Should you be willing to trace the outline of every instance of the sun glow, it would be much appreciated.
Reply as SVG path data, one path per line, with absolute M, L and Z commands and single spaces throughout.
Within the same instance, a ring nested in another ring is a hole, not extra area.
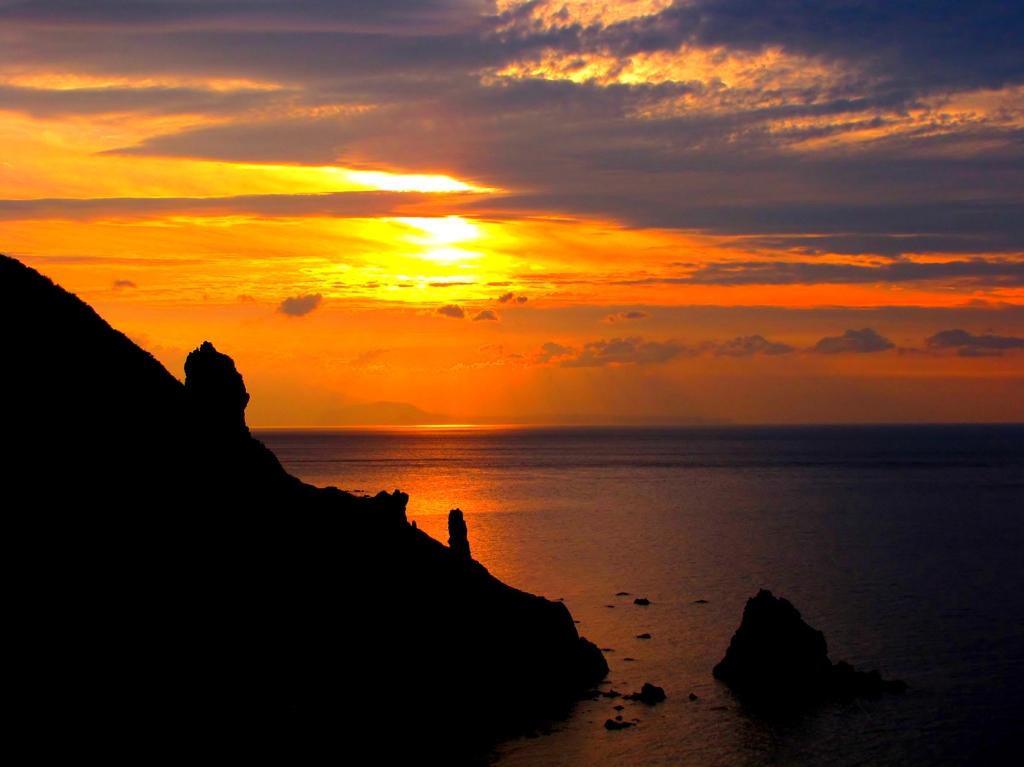
M 448 216 L 433 218 L 417 218 L 403 217 L 391 219 L 397 222 L 416 229 L 424 233 L 426 237 L 414 236 L 409 239 L 418 244 L 427 244 L 431 245 L 450 244 L 474 240 L 480 238 L 480 230 L 478 226 L 459 216 Z
M 440 193 L 465 192 L 492 192 L 496 190 L 490 188 L 480 187 L 442 175 L 406 174 L 389 173 L 380 171 L 358 171 L 346 170 L 345 174 L 349 180 L 357 184 L 382 191 Z

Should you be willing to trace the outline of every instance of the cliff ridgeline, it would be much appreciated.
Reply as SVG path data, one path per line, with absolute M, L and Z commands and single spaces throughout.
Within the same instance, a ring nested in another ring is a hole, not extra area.
M 8 635 L 13 637 L 16 714 L 40 755 L 58 751 L 148 760 L 165 753 L 326 755 L 341 758 L 369 748 L 365 763 L 388 763 L 397 758 L 440 756 L 452 764 L 504 733 L 558 709 L 608 671 L 596 646 L 579 637 L 565 605 L 509 588 L 471 558 L 461 513 L 456 517 L 450 549 L 406 522 L 407 495 L 397 491 L 366 498 L 306 484 L 288 474 L 270 451 L 250 435 L 243 415 L 250 396 L 232 360 L 205 342 L 188 356 L 184 384 L 76 297 L 16 260 L 0 256 L 0 310 L 4 335 L 2 388 L 4 513 L 13 568 Z

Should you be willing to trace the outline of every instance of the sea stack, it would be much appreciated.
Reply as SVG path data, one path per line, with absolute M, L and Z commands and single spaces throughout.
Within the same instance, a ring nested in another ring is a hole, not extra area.
M 761 590 L 757 595 L 747 601 L 740 626 L 735 633 L 723 659 L 713 670 L 714 677 L 725 682 L 739 694 L 750 699 L 792 704 L 829 697 L 869 696 L 889 692 L 902 692 L 906 687 L 905 682 L 883 680 L 879 672 L 858 672 L 849 664 L 842 662 L 833 665 L 828 657 L 827 643 L 823 634 L 803 621 L 800 613 L 787 599 L 775 597 L 769 590 Z
M 462 511 L 457 508 L 449 511 L 448 522 L 449 539 L 448 540 L 449 547 L 458 557 L 466 559 L 471 559 L 470 549 L 468 539 L 468 530 Z

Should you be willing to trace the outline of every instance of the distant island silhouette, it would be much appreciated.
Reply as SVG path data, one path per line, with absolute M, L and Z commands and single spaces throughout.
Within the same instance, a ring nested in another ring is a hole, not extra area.
M 406 521 L 407 496 L 397 490 L 366 497 L 306 484 L 286 472 L 273 454 L 250 434 L 244 418 L 249 395 L 233 361 L 207 341 L 187 356 L 184 385 L 82 301 L 16 260 L 0 256 L 0 310 L 5 331 L 3 389 L 5 453 L 3 479 L 14 580 L 8 632 L 17 669 L 14 699 L 42 754 L 58 749 L 146 760 L 172 753 L 229 755 L 348 755 L 358 746 L 368 764 L 433 757 L 452 765 L 502 736 L 569 706 L 581 690 L 603 678 L 609 669 L 600 650 L 579 635 L 565 605 L 511 588 L 472 559 L 462 512 L 451 516 L 450 549 Z

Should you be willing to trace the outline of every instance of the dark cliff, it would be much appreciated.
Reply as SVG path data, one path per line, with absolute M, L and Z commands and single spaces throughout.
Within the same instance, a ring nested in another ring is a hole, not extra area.
M 453 762 L 533 717 L 556 710 L 608 671 L 598 648 L 580 637 L 565 606 L 516 590 L 496 580 L 464 550 L 453 551 L 406 523 L 404 493 L 357 497 L 333 488 L 315 488 L 287 474 L 272 453 L 249 434 L 243 415 L 249 396 L 232 360 L 206 342 L 188 357 L 185 385 L 77 298 L 13 259 L 0 256 L 0 315 L 4 336 L 2 377 L 4 521 L 15 575 L 8 623 L 15 647 L 18 717 L 41 750 L 142 756 L 204 748 L 231 755 L 304 752 L 342 756 L 369 745 L 377 761 L 434 754 Z

